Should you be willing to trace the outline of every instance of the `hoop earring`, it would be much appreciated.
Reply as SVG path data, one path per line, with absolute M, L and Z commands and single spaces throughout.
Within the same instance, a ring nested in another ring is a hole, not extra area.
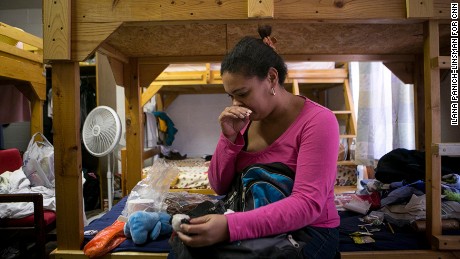
M 271 88 L 271 93 L 273 96 L 277 94 L 276 93 L 274 87 Z

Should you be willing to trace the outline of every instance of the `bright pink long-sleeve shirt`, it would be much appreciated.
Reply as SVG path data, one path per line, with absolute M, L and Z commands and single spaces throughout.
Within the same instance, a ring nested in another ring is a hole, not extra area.
M 278 139 L 265 149 L 257 152 L 249 152 L 243 151 L 244 141 L 242 134 L 238 134 L 234 144 L 222 135 L 219 140 L 209 168 L 208 175 L 211 186 L 217 194 L 226 194 L 229 190 L 235 174 L 251 164 L 260 163 L 282 162 L 291 168 L 295 173 L 295 181 L 291 195 L 284 199 L 251 211 L 226 214 L 231 241 L 260 237 L 283 233 L 301 228 L 307 225 L 311 226 L 331 228 L 339 226 L 340 220 L 334 201 L 334 185 L 336 177 L 337 161 L 339 142 L 339 132 L 337 119 L 330 110 L 306 98 L 303 110 L 290 126 Z

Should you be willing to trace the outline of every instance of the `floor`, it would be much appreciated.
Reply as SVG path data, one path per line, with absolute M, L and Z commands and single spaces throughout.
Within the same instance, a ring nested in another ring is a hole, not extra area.
M 0 259 L 31 259 L 38 258 L 34 250 L 34 246 L 33 242 L 26 243 L 22 242 L 12 242 L 5 245 L 5 244 L 0 247 Z M 57 241 L 51 241 L 46 244 L 46 251 L 48 256 L 57 246 Z
M 0 248 L 0 259 L 31 259 L 38 258 L 34 250 L 34 244 L 33 240 L 29 241 L 29 242 L 22 240 L 17 241 L 13 240 L 14 241 L 2 241 Z M 104 211 L 102 210 L 95 210 L 91 211 L 87 211 L 86 214 L 88 221 L 94 220 L 94 219 L 98 218 L 103 215 Z M 46 245 L 47 256 L 57 247 L 57 241 L 49 241 Z M 51 237 L 50 240 L 56 240 L 56 237 Z M 52 235 L 56 233 L 52 231 L 50 234 Z

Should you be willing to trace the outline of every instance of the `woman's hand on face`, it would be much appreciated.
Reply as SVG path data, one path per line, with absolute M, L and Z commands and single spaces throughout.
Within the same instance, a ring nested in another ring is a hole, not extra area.
M 227 220 L 224 215 L 214 214 L 211 214 L 200 217 L 191 219 L 189 224 L 181 224 L 181 232 L 177 232 L 178 236 L 182 241 L 185 245 L 192 247 L 197 247 L 208 246 L 217 243 L 229 240 L 229 234 Z
M 219 119 L 223 135 L 231 141 L 234 142 L 239 131 L 241 131 L 246 124 L 248 123 L 250 114 L 253 112 L 246 108 L 238 106 L 231 106 L 224 109 L 224 111 L 220 114 Z

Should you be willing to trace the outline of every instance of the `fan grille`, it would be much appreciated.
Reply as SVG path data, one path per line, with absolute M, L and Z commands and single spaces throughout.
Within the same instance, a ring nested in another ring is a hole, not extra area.
M 83 141 L 86 148 L 93 156 L 103 156 L 111 152 L 120 140 L 121 134 L 121 123 L 119 118 L 115 111 L 111 108 L 106 106 L 99 106 L 92 110 L 88 115 L 84 123 L 82 134 Z

